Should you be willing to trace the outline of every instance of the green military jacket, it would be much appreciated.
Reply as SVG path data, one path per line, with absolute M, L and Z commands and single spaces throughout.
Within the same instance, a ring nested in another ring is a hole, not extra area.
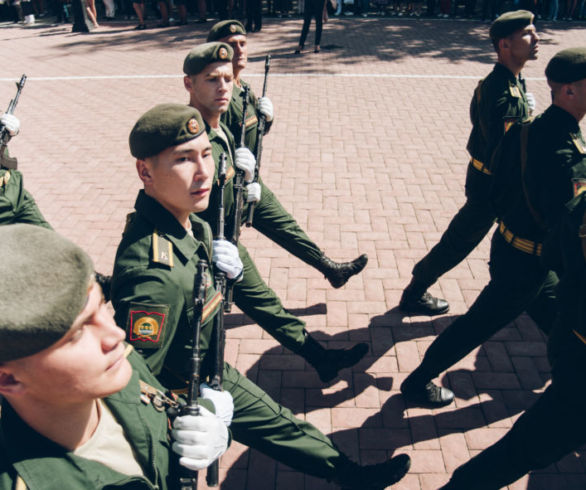
M 525 91 L 524 82 L 519 78 L 514 76 L 512 72 L 500 63 L 496 63 L 491 73 L 477 84 L 470 106 L 470 119 L 473 126 L 468 140 L 467 149 L 472 158 L 482 162 L 486 167 L 490 167 L 490 159 L 493 151 L 509 127 L 515 122 L 525 120 L 530 116 Z
M 15 487 L 18 475 L 30 490 L 36 490 L 127 489 L 152 489 L 163 490 L 173 488 L 174 482 L 170 473 L 171 455 L 167 413 L 156 410 L 152 403 L 146 404 L 141 401 L 140 379 L 158 389 L 162 389 L 137 352 L 131 352 L 128 358 L 133 368 L 133 374 L 128 384 L 123 390 L 103 399 L 115 418 L 122 426 L 145 476 L 129 476 L 118 472 L 100 463 L 80 457 L 42 436 L 27 425 L 5 401 L 2 406 L 2 416 L 0 420 L 0 489 L 11 490 Z
M 194 238 L 190 236 L 174 217 L 155 200 L 140 191 L 135 204 L 136 212 L 128 216 L 128 222 L 116 255 L 112 280 L 112 298 L 117 324 L 126 329 L 126 338 L 146 359 L 148 365 L 163 384 L 170 389 L 184 388 L 189 377 L 189 360 L 191 356 L 193 341 L 192 323 L 194 315 L 193 291 L 198 261 L 204 260 L 211 264 L 212 235 L 209 226 L 194 214 L 190 217 Z M 205 361 L 213 326 L 213 318 L 221 304 L 221 294 L 215 291 L 209 268 L 206 277 L 205 302 L 202 317 L 200 346 L 203 362 L 201 373 L 205 375 L 206 365 Z
M 0 168 L 0 225 L 19 223 L 26 223 L 40 226 L 51 229 L 51 227 L 39 210 L 33 198 L 26 190 L 23 185 L 23 177 L 20 171 Z
M 506 226 L 518 236 L 538 242 L 544 241 L 547 233 L 557 227 L 561 216 L 565 211 L 565 204 L 575 196 L 586 191 L 586 146 L 576 119 L 566 111 L 553 105 L 526 125 L 528 133 L 525 144 L 521 139 L 523 125 L 517 125 L 508 132 L 494 155 L 493 170 L 495 171 L 494 184 L 510 201 L 508 205 L 503 206 L 504 211 L 499 216 Z M 526 168 L 522 171 L 521 154 L 522 145 L 526 152 Z
M 258 108 L 258 100 L 252 89 L 248 83 L 241 81 L 242 88 L 234 84 L 230 104 L 227 111 L 222 116 L 222 120 L 229 128 L 239 146 L 240 146 L 242 120 L 243 114 L 243 95 L 244 87 L 249 87 L 248 100 L 245 123 L 246 130 L 245 137 L 245 144 L 256 156 L 258 137 L 258 126 L 260 115 Z M 264 135 L 268 132 L 273 121 L 266 123 Z

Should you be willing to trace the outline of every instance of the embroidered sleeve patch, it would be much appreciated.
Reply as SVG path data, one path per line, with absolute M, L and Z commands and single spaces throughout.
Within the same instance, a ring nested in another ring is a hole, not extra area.
M 234 177 L 235 173 L 234 167 L 231 166 L 227 168 L 226 173 L 226 182 L 230 181 L 233 177 Z
M 572 179 L 573 193 L 574 197 L 576 197 L 585 192 L 586 192 L 586 179 Z
M 136 348 L 141 349 L 159 349 L 162 345 L 164 337 L 164 332 L 169 309 L 169 305 L 157 305 L 138 303 L 131 303 L 129 308 L 126 332 L 127 341 Z

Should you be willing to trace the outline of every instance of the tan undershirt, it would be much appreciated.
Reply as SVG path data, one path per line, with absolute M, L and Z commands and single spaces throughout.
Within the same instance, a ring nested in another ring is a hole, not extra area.
M 116 420 L 106 405 L 100 399 L 98 405 L 100 414 L 100 418 L 97 429 L 89 440 L 84 444 L 74 450 L 74 454 L 81 457 L 101 463 L 116 471 L 128 475 L 137 475 L 144 476 L 144 473 L 137 461 L 132 447 L 126 438 L 122 427 Z

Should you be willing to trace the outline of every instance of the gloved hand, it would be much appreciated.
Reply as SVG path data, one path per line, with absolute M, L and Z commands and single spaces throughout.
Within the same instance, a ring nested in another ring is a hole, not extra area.
M 235 164 L 237 168 L 244 171 L 245 175 L 245 181 L 250 182 L 253 180 L 255 171 L 256 161 L 255 157 L 249 149 L 245 147 L 241 147 L 235 150 Z
M 248 184 L 247 183 L 246 189 L 247 191 L 247 195 L 246 202 L 250 203 L 251 202 L 259 202 L 261 197 L 261 187 L 259 183 L 255 182 L 252 183 Z
M 530 113 L 534 113 L 536 108 L 536 101 L 535 97 L 532 93 L 528 92 L 527 91 L 526 96 Z
M 260 113 L 264 115 L 267 122 L 271 122 L 273 120 L 274 112 L 273 105 L 271 101 L 268 97 L 260 97 L 258 100 L 258 109 Z
M 226 451 L 228 442 L 228 430 L 224 422 L 201 405 L 199 416 L 187 415 L 177 417 L 173 423 L 172 437 L 174 441 L 172 445 L 172 450 L 181 457 L 178 462 L 188 469 L 196 471 L 206 468 Z
M 0 118 L 0 122 L 7 130 L 10 136 L 12 137 L 16 136 L 19 132 L 20 128 L 20 122 L 18 118 L 12 114 L 4 113 Z
M 239 256 L 237 247 L 226 239 L 213 240 L 213 247 L 212 260 L 219 269 L 223 271 L 228 279 L 237 279 L 242 275 L 243 265 Z
M 227 427 L 230 426 L 232 420 L 234 408 L 233 398 L 229 392 L 225 391 L 218 391 L 211 388 L 205 383 L 200 383 L 200 390 L 202 398 L 211 400 L 214 405 L 216 417 L 222 420 Z

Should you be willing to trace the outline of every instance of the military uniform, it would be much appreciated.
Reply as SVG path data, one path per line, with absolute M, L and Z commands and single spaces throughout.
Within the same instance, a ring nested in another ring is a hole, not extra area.
M 50 229 L 52 228 L 42 215 L 30 193 L 23 186 L 23 176 L 19 171 L 0 168 L 0 225 L 19 223 L 26 223 L 40 226 Z
M 211 262 L 211 232 L 209 226 L 194 214 L 190 216 L 194 237 L 190 236 L 174 217 L 157 202 L 141 191 L 135 204 L 136 212 L 130 218 L 116 256 L 112 287 L 112 296 L 118 324 L 126 327 L 128 341 L 145 356 L 148 364 L 161 381 L 169 388 L 184 388 L 188 377 L 188 362 L 191 355 L 192 335 L 189 319 L 193 313 L 191 297 L 197 264 L 201 259 Z M 294 417 L 290 411 L 276 403 L 262 390 L 226 363 L 224 371 L 224 389 L 231 393 L 234 401 L 234 414 L 230 428 L 234 439 L 256 449 L 298 470 L 323 478 L 338 479 L 354 466 L 336 449 L 331 440 L 311 425 Z M 203 361 L 201 374 L 204 378 L 209 373 L 207 353 L 215 314 L 220 306 L 219 297 L 209 276 L 202 317 L 201 348 Z
M 501 64 L 497 63 L 490 74 L 477 85 L 470 107 L 470 116 L 473 127 L 468 141 L 467 148 L 471 157 L 467 172 L 465 188 L 467 201 L 454 217 L 439 241 L 425 257 L 414 266 L 413 278 L 426 289 L 436 282 L 438 278 L 461 262 L 484 238 L 494 223 L 496 216 L 489 200 L 489 191 L 491 183 L 490 158 L 493 151 L 509 126 L 514 122 L 524 120 L 529 117 L 524 83 Z
M 44 437 L 27 425 L 5 401 L 2 407 L 2 417 L 0 421 L 0 489 L 15 489 L 17 479 L 22 479 L 29 489 L 58 490 L 101 489 L 173 489 L 178 476 L 171 473 L 172 464 L 167 416 L 165 412 L 157 410 L 152 403 L 145 404 L 141 399 L 141 380 L 158 389 L 162 389 L 142 359 L 135 351 L 127 357 L 133 368 L 133 374 L 127 386 L 121 391 L 102 399 L 122 427 L 145 476 L 131 476 L 120 473 L 98 462 L 82 458 Z
M 572 451 L 578 450 L 586 441 L 586 425 L 584 418 L 586 407 L 586 392 L 583 381 L 586 377 L 586 264 L 585 256 L 586 244 L 581 228 L 586 225 L 586 194 L 581 193 L 567 204 L 567 209 L 548 242 L 555 251 L 547 251 L 551 258 L 555 257 L 561 279 L 558 290 L 559 314 L 548 344 L 548 352 L 552 369 L 552 382 L 537 402 L 520 417 L 509 432 L 499 441 L 456 470 L 444 490 L 463 490 L 471 488 L 482 490 L 496 490 L 514 482 L 530 471 L 547 467 Z

